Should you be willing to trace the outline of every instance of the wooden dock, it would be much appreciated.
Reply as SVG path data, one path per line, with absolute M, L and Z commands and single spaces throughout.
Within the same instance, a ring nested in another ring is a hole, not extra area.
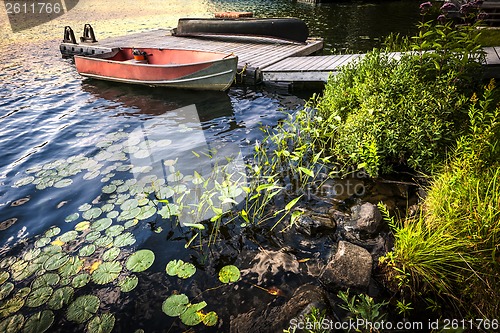
M 78 54 L 95 54 L 107 52 L 116 47 L 136 47 L 173 48 L 192 49 L 219 52 L 237 55 L 239 60 L 237 82 L 245 84 L 255 84 L 262 81 L 262 69 L 289 57 L 305 56 L 310 55 L 323 49 L 323 40 L 311 38 L 304 44 L 292 43 L 273 40 L 265 40 L 253 38 L 245 38 L 217 40 L 211 39 L 180 37 L 172 36 L 170 30 L 161 29 L 152 31 L 138 33 L 106 39 L 95 43 L 83 43 L 79 44 L 63 43 L 60 46 L 61 53 L 66 56 Z
M 304 44 L 291 43 L 274 40 L 265 40 L 252 38 L 224 39 L 211 39 L 180 37 L 172 36 L 170 30 L 155 30 L 106 39 L 95 43 L 84 43 L 78 44 L 64 43 L 60 45 L 61 54 L 68 56 L 78 54 L 92 54 L 108 52 L 117 47 L 143 47 L 192 49 L 221 52 L 229 54 L 234 53 L 239 58 L 237 82 L 250 85 L 262 82 L 326 82 L 330 74 L 338 73 L 343 66 L 363 58 L 365 54 L 312 56 L 323 48 L 323 39 L 310 39 Z M 485 74 L 487 78 L 500 78 L 500 47 L 490 47 L 484 49 L 486 53 Z M 401 53 L 389 53 L 390 58 L 399 58 Z

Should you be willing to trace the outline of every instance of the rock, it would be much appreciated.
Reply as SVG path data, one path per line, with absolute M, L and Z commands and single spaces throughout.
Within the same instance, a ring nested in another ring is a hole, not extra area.
M 261 310 L 253 309 L 248 312 L 240 314 L 231 320 L 230 333 L 246 333 L 251 332 L 256 333 L 279 332 L 289 328 L 291 319 L 298 317 L 308 311 L 314 306 L 320 309 L 324 309 L 328 307 L 324 291 L 319 287 L 307 284 L 298 288 L 290 299 L 286 303 L 281 306 L 270 307 L 267 305 Z
M 367 289 L 370 282 L 372 267 L 372 257 L 366 249 L 344 241 L 339 241 L 336 253 L 332 256 L 321 274 L 320 279 L 325 285 L 335 288 L 347 288 L 352 287 L 362 289 Z
M 311 212 L 306 212 L 297 218 L 296 223 L 296 227 L 297 231 L 308 236 L 314 237 L 319 234 L 335 230 L 337 224 L 327 215 L 323 215 L 315 214 Z
M 354 206 L 352 209 L 353 213 L 352 215 L 353 225 L 354 229 L 371 234 L 374 234 L 377 230 L 382 220 L 382 216 L 377 206 L 373 204 L 369 203 L 364 203 L 360 206 Z

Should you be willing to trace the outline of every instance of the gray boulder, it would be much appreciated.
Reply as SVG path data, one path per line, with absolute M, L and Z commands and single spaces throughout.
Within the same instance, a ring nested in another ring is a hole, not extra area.
M 382 220 L 382 216 L 377 206 L 373 204 L 369 203 L 364 203 L 360 206 L 354 206 L 352 209 L 352 225 L 354 229 L 363 232 L 370 234 L 374 234 L 379 227 Z

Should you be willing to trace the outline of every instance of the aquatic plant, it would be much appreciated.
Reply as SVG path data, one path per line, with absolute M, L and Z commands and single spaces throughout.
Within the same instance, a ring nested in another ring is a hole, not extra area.
M 183 261 L 179 259 L 180 260 L 173 260 L 168 263 L 166 267 L 166 271 L 168 275 L 173 276 L 177 276 L 182 279 L 186 279 L 189 278 L 194 275 L 196 271 L 196 267 L 192 264 L 190 263 L 186 263 Z
M 236 282 L 240 279 L 240 275 L 241 275 L 240 271 L 236 266 L 232 265 L 227 265 L 223 267 L 222 267 L 220 271 L 219 272 L 219 280 L 223 283 L 227 284 L 228 283 L 232 283 Z

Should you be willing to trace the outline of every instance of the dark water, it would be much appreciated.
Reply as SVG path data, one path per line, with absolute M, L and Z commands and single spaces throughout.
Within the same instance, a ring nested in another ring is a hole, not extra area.
M 100 300 L 98 315 L 109 312 L 116 316 L 115 332 L 133 332 L 137 329 L 161 332 L 179 332 L 180 321 L 161 313 L 162 302 L 173 293 L 185 293 L 194 302 L 207 301 L 206 310 L 220 313 L 219 330 L 228 330 L 230 318 L 257 306 L 282 303 L 307 279 L 293 271 L 282 271 L 261 281 L 257 271 L 247 271 L 247 276 L 238 285 L 222 286 L 217 277 L 218 269 L 230 263 L 247 270 L 259 261 L 260 249 L 279 250 L 280 241 L 257 235 L 243 237 L 235 226 L 229 226 L 221 236 L 222 241 L 207 249 L 205 237 L 201 249 L 197 238 L 187 250 L 184 245 L 196 234 L 190 228 L 178 226 L 173 219 L 162 219 L 156 212 L 167 204 L 152 201 L 151 193 L 162 189 L 174 192 L 164 197 L 198 207 L 203 191 L 193 179 L 197 173 L 208 178 L 210 173 L 223 167 L 235 174 L 243 168 L 256 140 L 262 139 L 261 127 L 272 127 L 287 114 L 299 109 L 304 101 L 296 96 L 273 93 L 261 88 L 232 87 L 228 92 L 193 92 L 129 86 L 83 79 L 76 73 L 72 61 L 61 59 L 58 50 L 58 40 L 7 45 L 0 52 L 0 277 L 7 276 L 6 281 L 0 278 L 0 321 L 21 314 L 26 318 L 49 307 L 56 316 L 51 331 L 84 330 L 84 325 L 76 325 L 65 320 L 65 310 L 54 309 L 43 301 L 38 307 L 33 292 L 41 286 L 33 280 L 50 273 L 60 276 L 58 282 L 52 285 L 48 297 L 64 286 L 73 286 L 74 298 L 84 295 L 97 295 Z M 213 1 L 208 4 L 218 10 L 252 10 L 259 16 L 297 16 L 307 21 L 312 35 L 325 37 L 327 49 L 348 49 L 362 51 L 377 45 L 379 38 L 393 31 L 405 33 L 412 30 L 417 17 L 415 3 L 404 1 L 374 3 L 349 2 L 318 6 L 285 1 Z M 101 285 L 92 280 L 83 287 L 73 283 L 74 276 L 92 272 L 92 264 L 103 259 L 103 254 L 111 247 L 120 247 L 120 253 L 114 262 L 119 263 L 120 273 L 109 283 Z M 138 249 L 152 249 L 156 256 L 153 266 L 145 272 L 134 273 L 140 281 L 132 292 L 120 292 L 119 282 L 133 275 L 125 266 L 130 255 Z M 193 278 L 185 280 L 165 275 L 165 265 L 173 258 L 196 264 L 197 271 Z M 48 262 L 62 254 L 65 268 L 77 257 L 83 260 L 77 272 L 64 276 L 59 265 Z M 195 216 L 186 207 L 180 222 L 196 223 L 215 214 L 208 212 Z M 280 288 L 285 297 L 275 297 L 251 284 Z M 222 175 L 211 177 L 210 191 L 225 180 Z M 114 227 L 117 233 L 113 235 L 97 226 L 97 222 Z M 96 251 L 88 255 L 80 252 L 83 246 L 95 244 Z M 15 293 L 27 287 L 32 289 L 26 299 Z M 14 311 L 11 304 L 20 299 L 28 303 Z M 95 231 L 102 242 L 98 243 L 86 236 Z M 138 206 L 140 213 L 127 215 L 131 205 Z M 247 180 L 243 177 L 231 179 L 241 185 Z M 203 325 L 197 325 L 196 331 L 204 330 Z M 216 196 L 213 201 L 220 204 L 221 199 Z M 8 292 L 7 283 L 15 287 Z M 77 218 L 67 218 L 77 213 Z

